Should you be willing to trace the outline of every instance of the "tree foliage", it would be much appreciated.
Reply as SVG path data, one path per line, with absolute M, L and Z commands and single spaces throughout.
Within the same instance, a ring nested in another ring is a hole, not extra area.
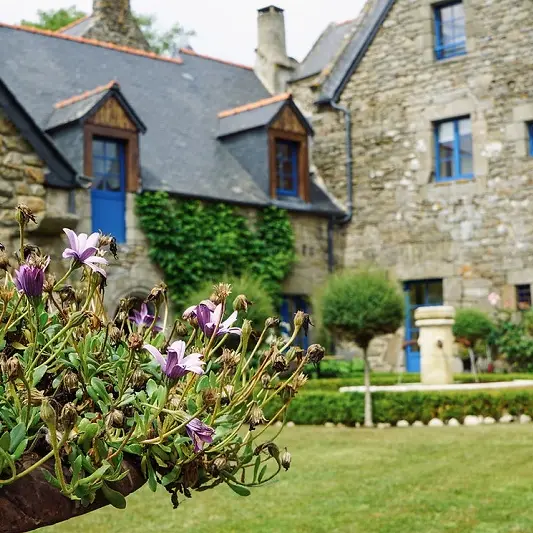
M 401 326 L 404 314 L 402 297 L 395 284 L 389 280 L 383 272 L 367 270 L 363 271 L 347 271 L 331 276 L 321 295 L 322 319 L 327 328 L 352 340 L 365 349 L 374 337 L 382 334 L 393 333 Z
M 172 56 L 177 55 L 179 49 L 182 45 L 182 39 L 196 35 L 193 30 L 187 30 L 177 22 L 168 30 L 164 31 L 160 31 L 155 27 L 157 20 L 156 16 L 152 14 L 135 14 L 134 12 L 133 16 L 140 28 L 153 52 L 160 55 L 168 55 Z M 43 29 L 51 31 L 56 31 L 68 25 L 85 16 L 85 12 L 78 10 L 74 5 L 67 8 L 63 8 L 56 10 L 38 10 L 37 15 L 37 21 L 22 20 L 21 25 Z
M 467 340 L 472 347 L 478 340 L 486 339 L 491 333 L 494 326 L 491 320 L 487 314 L 479 309 L 469 308 L 464 308 L 457 311 L 453 328 L 453 332 L 456 338 Z
M 172 198 L 166 192 L 147 192 L 137 196 L 137 211 L 141 226 L 148 239 L 150 257 L 163 270 L 173 301 L 183 308 L 192 292 L 202 288 L 206 280 L 210 281 L 229 276 L 240 276 L 246 272 L 261 282 L 276 306 L 279 302 L 281 284 L 290 271 L 295 261 L 293 230 L 286 212 L 273 206 L 258 211 L 255 227 L 251 227 L 250 222 L 231 205 L 220 203 L 206 203 L 198 201 Z

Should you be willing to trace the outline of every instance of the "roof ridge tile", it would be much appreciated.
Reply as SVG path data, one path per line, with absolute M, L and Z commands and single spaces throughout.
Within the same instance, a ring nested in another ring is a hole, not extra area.
M 63 100 L 56 103 L 54 106 L 55 109 L 59 109 L 78 102 L 88 98 L 97 94 L 111 89 L 115 87 L 119 88 L 120 86 L 118 82 L 113 80 L 108 83 L 82 93 Z
M 246 104 L 230 109 L 222 111 L 217 114 L 218 118 L 224 118 L 244 112 L 252 110 L 281 101 L 291 99 L 291 93 L 288 92 L 262 99 L 258 101 Z
M 29 27 L 14 25 L 0 22 L 0 27 L 46 36 L 75 42 L 83 44 L 87 44 L 139 56 L 178 64 L 182 64 L 183 60 L 180 58 L 172 58 L 159 55 L 153 52 L 149 52 L 129 47 L 117 45 L 101 41 L 57 33 L 52 31 Z
M 198 53 L 192 50 L 184 48 L 180 48 L 180 53 L 197 57 L 214 61 L 244 69 L 249 70 L 253 70 L 253 67 L 246 65 L 241 64 L 218 58 L 208 55 Z

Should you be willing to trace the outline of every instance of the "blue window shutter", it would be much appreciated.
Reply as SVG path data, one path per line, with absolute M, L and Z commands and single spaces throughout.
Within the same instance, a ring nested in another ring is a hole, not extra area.
M 109 234 L 115 237 L 118 243 L 124 243 L 126 239 L 126 226 L 125 222 L 126 212 L 126 175 L 125 144 L 114 139 L 102 138 L 93 138 L 93 173 L 94 181 L 91 193 L 92 231 L 100 231 L 105 234 Z

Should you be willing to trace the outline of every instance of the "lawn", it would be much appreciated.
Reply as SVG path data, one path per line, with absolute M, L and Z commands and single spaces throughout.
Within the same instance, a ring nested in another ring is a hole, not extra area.
M 419 428 L 376 430 L 345 428 L 303 427 L 286 428 L 279 442 L 287 445 L 293 456 L 293 468 L 281 475 L 278 482 L 256 489 L 246 498 L 239 497 L 225 486 L 210 492 L 196 493 L 176 510 L 172 509 L 167 493 L 160 489 L 155 495 L 146 488 L 129 497 L 127 511 L 104 509 L 61 525 L 42 529 L 42 533 L 70 533 L 76 530 L 86 533 L 150 532 L 161 533 L 180 531 L 188 533 L 308 533 L 329 532 L 364 533 L 530 533 L 533 529 L 533 424 L 446 428 Z

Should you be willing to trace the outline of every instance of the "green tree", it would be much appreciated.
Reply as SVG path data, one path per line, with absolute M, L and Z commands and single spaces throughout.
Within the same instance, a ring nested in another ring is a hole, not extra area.
M 133 16 L 144 35 L 152 51 L 160 55 L 176 55 L 180 47 L 182 39 L 186 37 L 190 37 L 195 35 L 194 30 L 187 30 L 177 22 L 168 31 L 160 31 L 155 28 L 156 20 L 156 16 L 152 14 L 146 15 L 133 13 Z M 82 11 L 78 10 L 74 5 L 69 7 L 56 10 L 38 10 L 37 15 L 37 22 L 25 20 L 21 21 L 21 25 L 43 29 L 52 31 L 56 31 L 87 15 Z
M 319 295 L 322 321 L 325 327 L 335 334 L 355 342 L 363 350 L 364 366 L 365 406 L 365 427 L 373 427 L 372 406 L 370 387 L 370 366 L 368 358 L 368 346 L 374 337 L 385 334 L 394 333 L 402 324 L 404 315 L 403 304 L 403 299 L 395 283 L 391 282 L 383 272 L 370 270 L 361 270 L 357 271 L 347 271 L 331 276 Z
M 37 13 L 38 22 L 23 20 L 21 21 L 21 25 L 43 29 L 52 31 L 56 31 L 65 26 L 87 15 L 85 13 L 79 10 L 74 5 L 67 8 L 63 8 L 58 10 L 38 10 Z

